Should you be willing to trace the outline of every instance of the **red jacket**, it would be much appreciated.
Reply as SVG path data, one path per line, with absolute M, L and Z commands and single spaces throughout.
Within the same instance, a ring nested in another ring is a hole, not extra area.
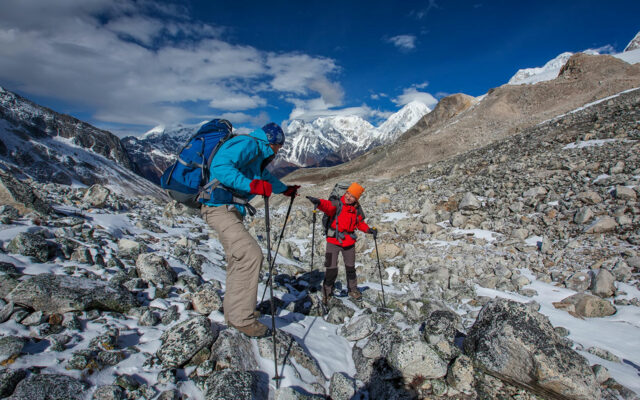
M 352 205 L 347 205 L 344 200 L 344 195 L 339 199 L 342 204 L 340 214 L 335 218 L 331 218 L 336 214 L 338 207 L 334 206 L 331 201 L 327 200 L 321 199 L 318 208 L 326 214 L 332 219 L 331 225 L 331 229 L 335 230 L 338 226 L 338 238 L 331 236 L 327 236 L 327 242 L 343 247 L 348 247 L 354 245 L 356 241 L 354 236 L 350 235 L 357 229 L 363 232 L 367 233 L 370 228 L 364 221 L 363 216 L 357 212 L 357 208 Z

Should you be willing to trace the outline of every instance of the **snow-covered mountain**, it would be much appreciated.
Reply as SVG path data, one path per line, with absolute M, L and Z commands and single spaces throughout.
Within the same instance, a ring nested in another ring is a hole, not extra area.
M 431 111 L 427 106 L 419 102 L 411 102 L 392 115 L 383 123 L 378 128 L 358 116 L 346 116 L 322 117 L 309 122 L 294 120 L 286 128 L 287 141 L 272 164 L 272 169 L 278 175 L 283 175 L 295 169 L 302 167 L 319 167 L 336 165 L 350 160 L 375 147 L 393 142 L 403 133 L 411 127 L 426 114 Z
M 184 125 L 180 124 L 175 126 L 158 126 L 153 128 L 144 134 L 137 138 L 131 136 L 123 138 L 122 141 L 137 171 L 143 176 L 154 183 L 159 184 L 159 179 L 166 168 L 175 162 L 177 153 L 188 139 L 197 131 L 200 125 Z
M 533 84 L 544 81 L 549 81 L 556 78 L 562 68 L 574 53 L 568 52 L 564 52 L 548 62 L 543 67 L 527 68 L 518 70 L 516 74 L 509 80 L 508 84 L 512 85 L 529 84 Z M 622 53 L 613 54 L 613 56 L 631 64 L 640 63 L 640 31 L 631 42 L 626 47 Z M 582 53 L 594 55 L 600 54 L 597 50 L 586 50 Z
M 135 168 L 120 140 L 112 134 L 69 116 L 52 111 L 0 87 L 0 168 L 8 171 L 18 178 L 31 178 L 38 181 L 82 186 L 102 183 L 121 193 L 153 194 L 158 192 L 158 188 L 135 173 Z

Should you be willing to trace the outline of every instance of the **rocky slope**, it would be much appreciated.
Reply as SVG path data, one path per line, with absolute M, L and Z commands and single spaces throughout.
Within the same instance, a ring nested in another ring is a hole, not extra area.
M 357 246 L 357 268 L 364 301 L 358 305 L 343 297 L 334 297 L 328 315 L 322 315 L 317 291 L 323 275 L 320 267 L 324 241 L 316 225 L 315 264 L 311 266 L 312 206 L 302 198 L 295 201 L 278 258 L 274 280 L 278 308 L 278 361 L 284 361 L 282 388 L 275 389 L 272 339 L 248 339 L 226 325 L 220 311 L 226 265 L 220 243 L 189 210 L 152 199 L 124 197 L 98 186 L 87 189 L 33 182 L 30 187 L 54 207 L 21 216 L 12 206 L 0 208 L 0 363 L 0 395 L 14 399 L 40 399 L 45 392 L 71 399 L 295 398 L 446 398 L 593 399 L 638 398 L 637 370 L 640 294 L 640 124 L 640 90 L 633 90 L 523 130 L 507 138 L 390 179 L 369 175 L 362 203 L 370 224 L 379 228 L 377 242 L 361 234 Z M 274 245 L 283 226 L 287 207 L 274 195 L 271 219 Z M 245 223 L 262 245 L 266 242 L 263 212 Z M 332 181 L 302 187 L 302 195 L 327 195 Z M 257 307 L 266 314 L 270 308 L 267 301 Z
M 443 119 L 435 126 L 420 122 L 391 145 L 379 147 L 348 163 L 330 168 L 301 170 L 290 175 L 290 179 L 302 182 L 317 182 L 340 176 L 350 179 L 367 176 L 370 170 L 382 176 L 398 176 L 414 169 L 511 136 L 537 124 L 572 110 L 590 102 L 636 87 L 640 87 L 640 66 L 629 64 L 612 56 L 602 55 L 588 55 L 579 53 L 571 57 L 556 79 L 531 85 L 506 85 L 490 90 L 480 102 L 448 119 Z
M 4 168 L 17 177 L 28 177 L 43 182 L 54 182 L 69 185 L 74 184 L 91 185 L 97 183 L 110 183 L 116 188 L 135 193 L 152 194 L 158 190 L 152 184 L 138 176 L 126 150 L 118 138 L 109 132 L 97 128 L 67 115 L 61 114 L 40 106 L 16 94 L 0 88 L 0 162 Z

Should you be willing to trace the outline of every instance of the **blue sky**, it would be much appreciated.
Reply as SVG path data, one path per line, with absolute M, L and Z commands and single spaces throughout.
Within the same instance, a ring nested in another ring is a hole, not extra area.
M 419 100 L 432 107 L 444 96 L 460 92 L 476 96 L 507 82 L 520 68 L 539 67 L 562 52 L 598 49 L 602 52 L 620 52 L 640 29 L 640 1 L 556 1 L 524 2 L 496 1 L 327 1 L 319 2 L 269 1 L 210 1 L 56 0 L 3 0 L 0 4 L 0 85 L 57 111 L 67 113 L 118 134 L 139 134 L 158 124 L 194 123 L 220 116 L 228 118 L 240 129 L 248 130 L 270 121 L 281 123 L 293 118 L 311 119 L 323 115 L 356 114 L 376 124 L 411 100 Z

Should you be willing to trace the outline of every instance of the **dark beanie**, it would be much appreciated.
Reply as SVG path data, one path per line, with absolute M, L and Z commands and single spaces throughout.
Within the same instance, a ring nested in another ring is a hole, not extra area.
M 283 145 L 285 141 L 285 137 L 284 133 L 282 129 L 277 123 L 271 122 L 262 127 L 262 129 L 265 133 L 270 144 Z

